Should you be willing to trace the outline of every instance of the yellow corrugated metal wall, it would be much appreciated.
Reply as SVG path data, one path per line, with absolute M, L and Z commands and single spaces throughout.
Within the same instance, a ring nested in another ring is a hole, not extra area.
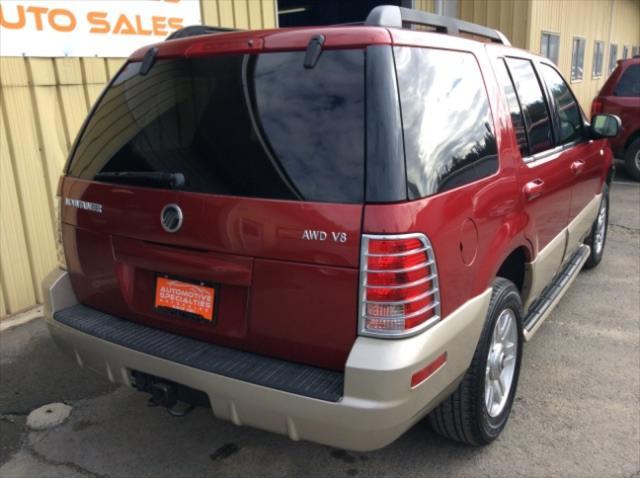
M 568 81 L 570 77 L 573 37 L 586 38 L 584 65 L 584 76 L 582 80 L 572 82 L 571 86 L 586 113 L 588 114 L 591 102 L 608 77 L 607 66 L 609 62 L 609 36 L 611 27 L 611 43 L 618 44 L 618 60 L 622 57 L 622 48 L 627 45 L 630 58 L 632 46 L 640 46 L 640 0 L 533 0 L 531 6 L 530 34 L 527 48 L 535 52 L 539 52 L 542 31 L 560 33 L 559 63 L 558 67 Z M 603 41 L 605 45 L 603 75 L 597 78 L 592 78 L 592 70 L 595 41 Z
M 513 45 L 520 48 L 527 48 L 529 35 L 529 21 L 531 14 L 531 4 L 529 0 L 459 0 L 459 18 L 470 22 L 488 26 L 499 30 L 505 34 Z
M 434 12 L 435 10 L 435 5 L 434 0 L 415 0 L 415 1 L 414 5 L 416 9 L 430 12 Z
M 56 264 L 55 238 L 57 201 L 55 196 L 58 179 L 69 149 L 87 113 L 108 79 L 116 73 L 124 59 L 82 58 L 16 58 L 2 57 L 0 61 L 0 318 L 42 302 L 40 283 L 43 278 Z M 276 26 L 276 0 L 201 0 L 202 19 L 204 24 L 247 29 L 271 28 Z
M 461 19 L 499 29 L 508 37 L 513 45 L 539 54 L 542 32 L 558 33 L 560 37 L 558 68 L 566 79 L 570 80 L 573 37 L 586 38 L 584 65 L 584 75 L 582 80 L 572 82 L 571 86 L 584 110 L 588 113 L 592 100 L 604 83 L 608 75 L 606 68 L 609 60 L 609 33 L 611 25 L 611 42 L 618 44 L 618 58 L 621 58 L 623 44 L 628 47 L 631 57 L 631 46 L 640 46 L 640 0 L 459 0 L 459 15 Z M 604 67 L 603 75 L 597 78 L 592 78 L 592 68 L 595 40 L 605 42 Z
M 42 301 L 39 283 L 56 262 L 54 239 L 56 228 L 56 184 L 69 147 L 91 105 L 107 81 L 123 63 L 121 59 L 71 58 L 0 58 L 0 318 Z M 539 52 L 541 30 L 561 33 L 559 66 L 565 77 L 569 78 L 573 35 L 587 38 L 584 81 L 572 84 L 585 110 L 605 79 L 591 79 L 594 40 L 605 41 L 605 69 L 609 58 L 609 19 L 613 10 L 611 42 L 619 44 L 619 57 L 624 46 L 640 45 L 640 0 L 459 0 L 459 18 L 501 29 L 516 46 Z M 205 24 L 242 28 L 266 28 L 276 26 L 276 0 L 201 0 L 202 19 Z M 434 12 L 435 0 L 416 0 L 416 8 Z

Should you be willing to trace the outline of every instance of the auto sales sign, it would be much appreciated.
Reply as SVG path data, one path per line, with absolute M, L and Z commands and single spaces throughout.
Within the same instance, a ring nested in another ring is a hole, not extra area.
M 139 47 L 165 39 L 171 32 L 184 26 L 201 23 L 200 0 L 0 0 L 0 56 L 58 57 L 126 57 Z

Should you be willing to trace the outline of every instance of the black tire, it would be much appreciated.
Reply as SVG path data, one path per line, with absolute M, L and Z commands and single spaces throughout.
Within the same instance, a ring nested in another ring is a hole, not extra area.
M 640 160 L 638 155 L 640 154 L 640 137 L 632 142 L 627 148 L 624 155 L 625 167 L 629 175 L 636 181 L 640 181 Z
M 604 184 L 602 191 L 602 198 L 598 214 L 592 226 L 591 231 L 584 243 L 590 247 L 591 251 L 589 256 L 583 267 L 586 269 L 591 269 L 597 266 L 601 261 L 604 253 L 608 228 L 609 210 L 609 189 L 607 184 Z M 600 248 L 597 247 L 597 235 L 599 224 L 599 218 L 602 207 L 605 207 L 604 224 L 604 231 L 602 232 L 602 244 Z
M 493 291 L 484 326 L 471 364 L 457 390 L 433 410 L 429 416 L 430 425 L 437 433 L 451 439 L 473 446 L 479 446 L 489 444 L 499 436 L 507 422 L 516 392 L 522 356 L 522 305 L 519 292 L 512 282 L 503 278 L 496 278 L 493 284 Z M 490 416 L 485 403 L 485 385 L 488 356 L 495 325 L 501 313 L 510 308 L 514 313 L 517 326 L 517 347 L 515 368 L 511 386 L 506 403 L 502 411 L 495 417 Z

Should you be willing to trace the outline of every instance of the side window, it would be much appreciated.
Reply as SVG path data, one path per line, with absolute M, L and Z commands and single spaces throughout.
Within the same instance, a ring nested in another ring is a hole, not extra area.
M 509 58 L 507 61 L 516 89 L 524 115 L 530 149 L 530 154 L 534 154 L 544 151 L 553 147 L 552 127 L 549 113 L 542 90 L 531 61 L 522 59 Z
M 619 80 L 614 93 L 616 96 L 625 97 L 640 97 L 640 64 L 635 64 L 629 66 L 624 72 Z
M 542 75 L 546 83 L 557 106 L 557 110 L 560 124 L 560 135 L 558 143 L 562 144 L 578 140 L 583 137 L 583 118 L 579 107 L 571 91 L 559 73 L 549 65 L 542 64 L 541 69 Z
M 397 47 L 394 50 L 398 79 L 404 132 L 408 194 L 410 199 L 420 198 L 467 184 L 495 173 L 498 168 L 497 148 L 490 107 L 482 75 L 473 54 L 425 48 Z
M 515 134 L 520 152 L 523 157 L 528 156 L 529 150 L 526 129 L 523 116 L 522 111 L 513 83 L 503 59 L 497 63 L 496 73 L 500 84 L 506 97 Z

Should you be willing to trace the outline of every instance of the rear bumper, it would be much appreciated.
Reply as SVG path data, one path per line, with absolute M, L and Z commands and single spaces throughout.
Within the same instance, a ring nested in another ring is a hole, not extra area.
M 454 390 L 470 363 L 479 337 L 491 294 L 490 289 L 469 301 L 437 325 L 419 335 L 407 339 L 387 340 L 359 337 L 354 344 L 345 367 L 343 396 L 335 402 L 305 396 L 210 372 L 127 347 L 95 336 L 64 324 L 54 318 L 54 314 L 77 304 L 67 273 L 56 269 L 44 280 L 45 298 L 45 315 L 52 335 L 56 342 L 80 364 L 105 376 L 113 382 L 131 385 L 131 371 L 136 370 L 173 381 L 204 392 L 208 395 L 215 416 L 240 425 L 247 425 L 286 435 L 295 440 L 307 440 L 350 450 L 372 450 L 389 444 L 420 419 Z M 412 389 L 410 385 L 412 375 L 439 357 L 443 352 L 447 352 L 447 362 L 425 381 Z

